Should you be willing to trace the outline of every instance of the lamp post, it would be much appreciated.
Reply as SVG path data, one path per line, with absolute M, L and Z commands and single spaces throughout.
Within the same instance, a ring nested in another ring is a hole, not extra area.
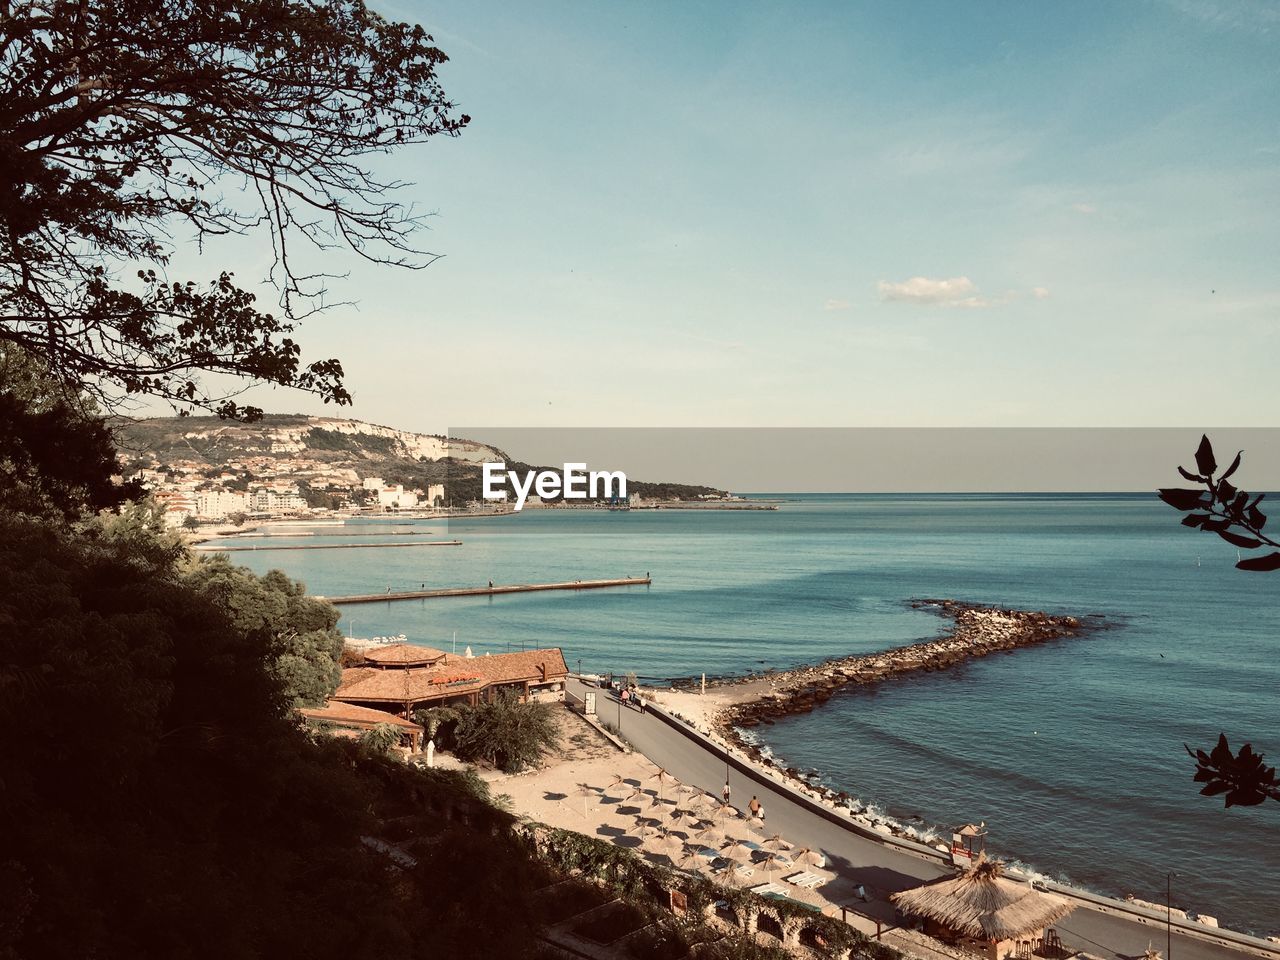
M 582 672 L 581 667 L 582 659 L 577 657 L 577 669 L 578 679 L 581 680 L 582 676 Z

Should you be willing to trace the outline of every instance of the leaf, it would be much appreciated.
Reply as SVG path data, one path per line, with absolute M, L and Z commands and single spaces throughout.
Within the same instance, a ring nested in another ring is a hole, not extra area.
M 1163 488 L 1158 491 L 1160 499 L 1176 509 L 1185 511 L 1189 511 L 1204 505 L 1202 492 L 1198 490 L 1189 490 L 1181 488 Z
M 1261 541 L 1255 538 L 1241 535 L 1228 531 L 1218 531 L 1218 535 L 1224 540 L 1240 548 L 1247 549 L 1254 549 L 1262 545 Z
M 1236 455 L 1229 467 L 1224 472 L 1220 478 L 1220 480 L 1227 480 L 1239 467 L 1241 462 L 1242 452 L 1240 450 Z
M 1280 552 L 1274 552 L 1266 555 L 1241 559 L 1236 565 L 1237 569 L 1259 572 L 1269 572 L 1280 569 Z
M 1193 482 L 1204 482 L 1205 478 L 1195 474 L 1193 474 L 1182 467 L 1178 466 L 1178 471 L 1184 479 Z
M 1216 489 L 1217 497 L 1221 503 L 1226 504 L 1235 498 L 1237 494 L 1237 488 L 1224 480 L 1218 483 Z
M 1207 478 L 1212 475 L 1216 469 L 1216 462 L 1211 444 L 1207 435 L 1203 435 L 1196 452 L 1195 456 L 1198 472 Z
M 1200 526 L 1209 519 L 1209 515 L 1201 513 L 1193 513 L 1183 517 L 1181 524 L 1190 527 L 1196 527 Z

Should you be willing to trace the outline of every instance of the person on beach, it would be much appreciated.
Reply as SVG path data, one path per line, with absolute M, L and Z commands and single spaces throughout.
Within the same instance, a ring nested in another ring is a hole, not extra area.
M 763 804 L 757 801 L 756 810 L 755 809 L 754 817 L 763 823 L 765 819 L 765 810 Z
M 757 797 L 753 795 L 748 807 L 751 817 L 759 817 L 759 812 L 761 808 L 761 804 Z
M 726 779 L 722 792 L 723 803 L 727 806 L 730 802 L 731 792 L 729 781 Z

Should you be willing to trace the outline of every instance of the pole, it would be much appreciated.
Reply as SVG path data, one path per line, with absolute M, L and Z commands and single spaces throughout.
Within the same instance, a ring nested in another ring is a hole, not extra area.
M 1171 941 L 1171 879 L 1175 875 L 1173 871 L 1169 871 L 1167 875 L 1167 888 L 1166 895 L 1167 917 L 1167 933 L 1166 960 L 1172 960 Z
M 452 648 L 452 652 L 456 657 L 456 631 L 457 630 L 453 631 Z
M 578 678 L 581 679 L 582 675 L 581 665 L 582 661 L 581 658 L 577 658 Z

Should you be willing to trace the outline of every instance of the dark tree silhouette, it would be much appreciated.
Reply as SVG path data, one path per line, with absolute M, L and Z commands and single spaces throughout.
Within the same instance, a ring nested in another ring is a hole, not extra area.
M 109 407 L 128 393 L 166 398 L 180 413 L 199 408 L 251 419 L 261 414 L 201 375 L 219 373 L 306 390 L 341 405 L 350 402 L 337 359 L 304 364 L 292 335 L 295 322 L 325 305 L 324 275 L 300 264 L 295 251 L 345 247 L 374 262 L 421 268 L 435 259 L 411 243 L 421 219 L 394 198 L 399 184 L 371 173 L 371 156 L 438 135 L 456 136 L 470 119 L 455 113 L 438 82 L 437 69 L 447 59 L 421 27 L 386 20 L 356 0 L 4 0 L 0 8 L 0 338 L 45 358 L 53 370 Z M 229 272 L 217 271 L 202 281 L 168 278 L 173 236 L 188 231 L 198 241 L 229 234 L 261 233 L 270 238 L 275 256 L 268 278 L 279 292 L 278 312 L 265 312 Z
M 1258 508 L 1265 494 L 1252 495 L 1229 482 L 1241 465 L 1242 452 L 1237 453 L 1227 468 L 1215 477 L 1218 467 L 1212 444 L 1203 434 L 1195 455 L 1195 473 L 1179 465 L 1178 470 L 1183 479 L 1203 485 L 1203 489 L 1161 488 L 1159 498 L 1184 514 L 1183 525 L 1212 533 L 1238 548 L 1252 550 L 1264 547 L 1280 547 L 1279 543 L 1262 532 L 1268 517 Z M 1259 805 L 1269 798 L 1280 802 L 1280 782 L 1275 768 L 1263 763 L 1263 754 L 1254 752 L 1251 743 L 1245 743 L 1238 753 L 1231 752 L 1226 734 L 1220 734 L 1217 744 L 1209 751 L 1184 747 L 1196 761 L 1195 782 L 1204 784 L 1200 792 L 1207 796 L 1224 795 L 1225 807 Z M 1240 570 L 1265 572 L 1280 569 L 1280 552 L 1272 552 L 1240 559 L 1236 565 Z

